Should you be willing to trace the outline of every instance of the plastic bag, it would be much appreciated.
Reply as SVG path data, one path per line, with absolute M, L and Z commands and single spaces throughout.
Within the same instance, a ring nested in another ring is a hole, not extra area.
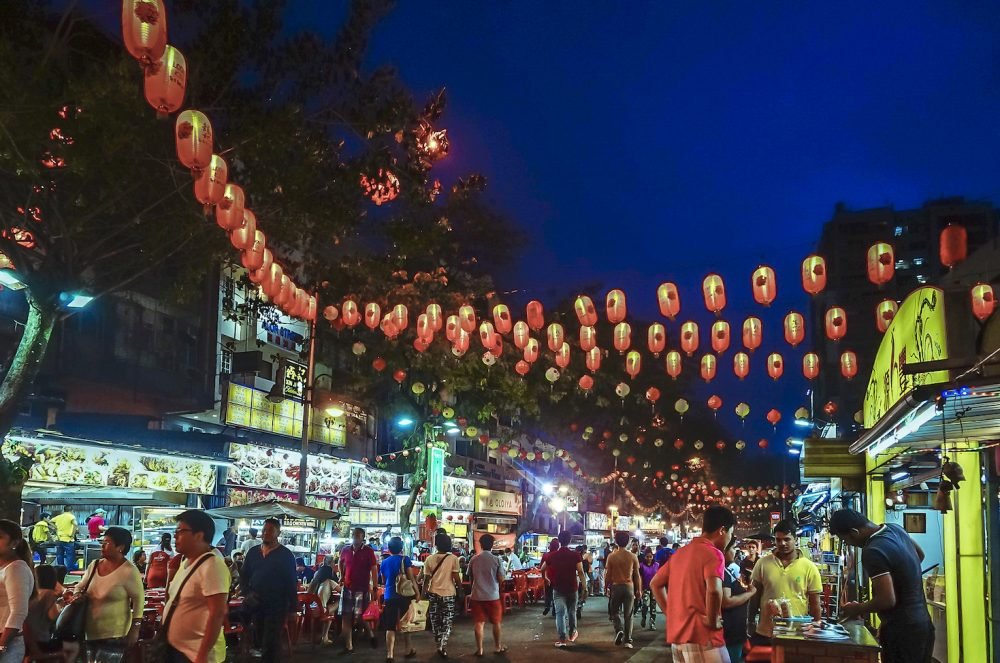
M 425 630 L 427 626 L 427 619 L 429 608 L 429 601 L 425 600 L 416 600 L 411 602 L 410 606 L 407 612 L 400 621 L 399 631 L 404 632 L 417 632 Z

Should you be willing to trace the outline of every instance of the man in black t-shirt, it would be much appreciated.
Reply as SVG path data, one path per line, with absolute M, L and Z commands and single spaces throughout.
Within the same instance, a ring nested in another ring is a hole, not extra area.
M 881 621 L 879 632 L 883 663 L 930 663 L 935 634 L 926 606 L 920 564 L 924 557 L 923 552 L 902 528 L 895 524 L 876 525 L 863 515 L 850 509 L 842 509 L 831 515 L 829 530 L 850 545 L 862 547 L 861 563 L 872 585 L 871 600 L 862 603 L 852 602 L 841 607 L 840 618 L 850 618 L 876 611 Z

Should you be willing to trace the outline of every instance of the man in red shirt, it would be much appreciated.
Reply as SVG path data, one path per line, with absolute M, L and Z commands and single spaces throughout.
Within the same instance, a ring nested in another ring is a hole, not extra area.
M 584 598 L 586 594 L 586 579 L 583 569 L 581 555 L 570 547 L 571 535 L 568 531 L 562 531 L 558 537 L 561 547 L 547 556 L 546 563 L 550 582 L 552 587 L 558 637 L 555 647 L 565 647 L 576 640 L 578 635 L 576 625 L 576 608 L 579 587 L 584 587 Z
M 650 584 L 650 590 L 666 617 L 666 639 L 671 646 L 673 660 L 677 663 L 730 663 L 723 632 L 721 611 L 723 595 L 723 581 L 725 564 L 723 551 L 732 539 L 735 520 L 733 513 L 725 507 L 714 506 L 707 509 L 703 515 L 702 534 L 672 555 L 654 576 Z
M 352 545 L 342 550 L 340 556 L 340 572 L 343 585 L 339 607 L 343 624 L 342 629 L 345 636 L 345 647 L 347 652 L 353 652 L 352 632 L 354 620 L 360 620 L 365 610 L 377 591 L 379 567 L 377 558 L 371 547 L 365 545 L 365 531 L 361 528 L 355 528 L 352 533 Z M 370 625 L 365 624 L 373 648 L 377 647 L 377 640 Z

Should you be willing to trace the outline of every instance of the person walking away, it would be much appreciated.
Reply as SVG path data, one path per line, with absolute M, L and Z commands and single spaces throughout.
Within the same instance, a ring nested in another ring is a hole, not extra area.
M 862 548 L 861 564 L 871 583 L 871 598 L 864 603 L 852 602 L 841 606 L 840 618 L 852 618 L 876 612 L 880 621 L 879 636 L 883 663 L 930 663 L 933 650 L 935 630 L 929 618 L 922 581 L 921 566 L 924 556 L 922 549 L 900 526 L 893 524 L 876 525 L 863 515 L 852 510 L 842 509 L 833 513 L 830 520 L 830 531 L 848 544 Z
M 173 548 L 171 544 L 171 535 L 168 533 L 163 533 L 159 546 L 149 557 L 146 570 L 145 579 L 146 587 L 150 589 L 155 588 L 163 588 L 167 586 L 169 571 L 169 564 L 174 554 Z
M 543 612 L 543 616 L 547 615 L 552 609 L 553 605 L 553 592 L 548 573 L 548 566 L 547 561 L 551 555 L 560 549 L 561 545 L 558 539 L 552 539 L 549 543 L 548 551 L 542 555 L 541 562 L 539 569 L 543 577 L 543 581 L 545 586 L 545 599 Z
M 237 536 L 234 526 L 230 525 L 223 533 L 222 538 L 217 542 L 216 547 L 222 547 L 222 554 L 225 559 L 230 559 L 233 552 L 236 548 L 236 540 Z
M 484 626 L 487 621 L 491 623 L 495 654 L 500 654 L 508 651 L 502 644 L 502 629 L 503 605 L 500 599 L 500 583 L 504 580 L 500 560 L 491 552 L 496 539 L 491 534 L 484 534 L 479 541 L 481 551 L 469 561 L 469 573 L 472 579 L 472 589 L 470 595 L 470 604 L 477 649 L 476 656 L 484 656 Z
M 618 548 L 608 556 L 605 572 L 605 581 L 609 594 L 609 612 L 612 618 L 615 634 L 615 645 L 624 645 L 628 648 L 632 648 L 632 632 L 634 605 L 637 596 L 641 596 L 642 586 L 638 558 L 628 548 L 629 536 L 628 532 L 620 531 L 615 533 L 615 541 Z
M 748 603 L 757 592 L 757 587 L 751 584 L 747 587 L 741 580 L 741 573 L 738 566 L 734 566 L 735 554 L 738 549 L 735 537 L 729 544 L 724 552 L 726 564 L 725 575 L 723 581 L 723 596 L 722 605 L 723 635 L 726 647 L 732 663 L 743 663 L 744 658 L 743 651 L 747 638 Z
M 175 537 L 178 554 L 184 559 L 174 580 L 168 588 L 161 629 L 165 630 L 168 649 L 166 663 L 224 663 L 226 655 L 226 645 L 222 631 L 228 607 L 229 574 L 222 556 L 210 545 L 215 538 L 215 525 L 210 516 L 199 510 L 191 509 L 176 515 Z
M 352 544 L 341 551 L 339 560 L 340 576 L 343 584 L 339 607 L 345 641 L 346 652 L 353 652 L 353 624 L 360 620 L 369 603 L 377 598 L 379 563 L 373 548 L 365 544 L 365 529 L 355 528 L 352 532 Z M 372 648 L 377 647 L 377 640 L 369 624 L 365 623 Z
M 429 617 L 438 653 L 443 658 L 448 658 L 447 646 L 452 630 L 455 615 L 457 590 L 461 583 L 459 564 L 459 558 L 452 553 L 452 539 L 446 534 L 436 534 L 435 539 L 436 553 L 427 558 L 421 571 L 424 594 L 429 601 Z
M 249 528 L 249 537 L 241 543 L 239 549 L 245 556 L 250 549 L 256 546 L 261 545 L 262 541 L 258 536 L 258 529 L 254 528 Z
M 103 508 L 99 508 L 87 519 L 86 523 L 90 539 L 95 541 L 101 538 L 103 532 L 106 524 L 105 516 L 106 512 Z
M 141 577 L 135 567 L 125 558 L 132 543 L 131 533 L 121 527 L 110 527 L 102 538 L 100 559 L 92 563 L 85 578 L 75 587 L 74 598 L 79 598 L 84 592 L 88 598 L 84 635 L 89 660 L 98 660 L 102 653 L 113 654 L 137 644 L 144 606 L 144 592 Z
M 407 613 L 413 600 L 420 600 L 419 586 L 416 582 L 416 570 L 413 566 L 411 558 L 403 554 L 404 545 L 401 537 L 395 536 L 390 538 L 387 545 L 390 555 L 382 563 L 380 569 L 384 584 L 384 594 L 385 600 L 379 626 L 385 630 L 387 651 L 386 658 L 387 663 L 392 663 L 394 656 L 396 633 L 400 631 L 400 622 Z M 401 635 L 406 658 L 416 657 L 416 652 L 411 646 L 409 632 L 403 631 Z M 405 586 L 409 586 L 406 579 L 411 580 L 414 593 L 411 595 L 398 591 Z
M 751 576 L 755 565 L 759 558 L 760 544 L 754 540 L 748 540 L 746 543 L 746 549 L 747 555 L 740 563 L 740 567 L 741 579 L 745 585 L 751 584 Z
M 37 591 L 29 603 L 28 615 L 24 623 L 23 635 L 25 642 L 27 656 L 33 660 L 45 658 L 49 655 L 63 652 L 63 642 L 51 638 L 55 621 L 61 611 L 62 596 L 56 591 L 56 575 L 54 567 L 47 564 L 40 564 L 35 569 L 35 574 Z
M 650 589 L 650 582 L 660 568 L 660 564 L 656 563 L 654 554 L 651 549 L 647 549 L 640 561 L 639 569 L 642 586 L 641 603 L 641 628 L 646 628 L 648 619 L 648 626 L 649 630 L 655 630 L 655 626 L 656 604 Z
M 723 551 L 732 540 L 735 518 L 728 508 L 713 505 L 705 510 L 702 521 L 702 535 L 693 538 L 689 544 L 677 550 L 658 571 L 650 583 L 652 593 L 665 617 L 667 642 L 671 645 L 672 660 L 676 663 L 731 663 L 725 644 L 721 612 L 723 595 L 724 561 Z
M 45 563 L 47 556 L 49 543 L 54 540 L 55 530 L 54 525 L 50 522 L 51 514 L 46 512 L 42 512 L 38 521 L 32 527 L 30 534 L 30 542 L 34 551 L 39 554 L 40 563 Z
M 334 557 L 327 555 L 314 576 L 308 588 L 309 593 L 317 596 L 319 603 L 329 615 L 335 616 L 337 605 L 331 601 L 332 595 L 341 591 L 341 585 L 336 581 L 333 569 L 335 561 Z M 324 623 L 324 629 L 321 635 L 321 644 L 329 645 L 333 643 L 329 638 L 329 631 L 334 621 L 329 620 Z
M 261 544 L 250 549 L 245 558 L 241 579 L 245 600 L 244 604 L 252 614 L 256 631 L 261 643 L 262 663 L 276 663 L 280 660 L 280 647 L 282 630 L 290 613 L 296 610 L 298 605 L 297 592 L 298 585 L 295 569 L 295 559 L 293 553 L 279 542 L 281 522 L 274 518 L 269 518 L 264 521 Z
M 76 518 L 71 506 L 66 505 L 62 513 L 53 518 L 52 522 L 56 529 L 56 547 L 57 551 L 56 558 L 57 564 L 65 566 L 68 571 L 75 571 L 77 567 L 75 548 L 75 541 L 79 528 Z
M 28 543 L 24 540 L 20 526 L 13 521 L 2 519 L 0 523 L 0 623 L 3 629 L 0 633 L 0 663 L 21 663 L 25 655 L 25 645 L 23 637 L 23 625 L 27 617 L 30 601 L 35 595 L 35 585 L 32 568 L 32 555 Z
M 571 539 L 571 533 L 565 530 L 557 536 L 561 547 L 549 556 L 547 563 L 553 591 L 553 600 L 556 618 L 556 627 L 558 639 L 554 646 L 562 648 L 577 640 L 578 635 L 576 609 L 579 587 L 586 584 L 581 555 L 569 546 Z
M 796 525 L 794 521 L 787 519 L 778 523 L 774 529 L 775 545 L 772 554 L 761 557 L 755 565 L 751 578 L 759 593 L 750 606 L 748 618 L 752 621 L 758 611 L 760 615 L 755 632 L 751 637 L 751 642 L 756 645 L 769 645 L 773 634 L 773 615 L 769 605 L 771 601 L 788 600 L 792 616 L 810 615 L 814 621 L 821 621 L 821 605 L 822 581 L 819 571 L 814 562 L 798 550 L 795 537 Z
M 659 538 L 657 547 L 654 556 L 654 560 L 658 567 L 663 565 L 669 558 L 673 551 L 670 547 L 668 538 L 665 535 Z
M 577 547 L 577 552 L 580 554 L 584 573 L 586 579 L 578 594 L 578 599 L 576 611 L 577 623 L 582 619 L 582 611 L 591 589 L 593 556 L 585 544 Z

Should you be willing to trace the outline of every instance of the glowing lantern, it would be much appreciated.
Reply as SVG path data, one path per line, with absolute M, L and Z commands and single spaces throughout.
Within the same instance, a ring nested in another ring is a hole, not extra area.
M 846 335 L 847 327 L 847 318 L 846 311 L 840 307 L 832 307 L 825 313 L 825 329 L 827 337 L 833 341 L 838 341 Z
M 741 402 L 735 407 L 735 412 L 740 419 L 745 419 L 748 415 L 750 411 L 749 405 L 745 402 Z
M 326 306 L 323 311 L 323 316 L 327 321 L 332 322 L 339 318 L 340 313 L 337 307 L 332 305 Z
M 752 288 L 755 301 L 761 305 L 768 306 L 773 302 L 776 296 L 776 279 L 774 270 L 770 267 L 766 266 L 760 266 L 752 273 Z
M 364 323 L 369 329 L 373 330 L 379 327 L 382 319 L 381 308 L 379 304 L 374 302 L 371 302 L 365 305 L 364 314 Z M 454 340 L 452 337 L 448 340 Z
M 665 362 L 667 375 L 676 380 L 681 373 L 682 369 L 682 358 L 679 352 L 675 351 L 671 351 L 667 353 Z
M 971 298 L 972 309 L 975 316 L 980 322 L 984 321 L 992 315 L 996 307 L 996 300 L 993 288 L 990 284 L 978 283 L 972 287 L 970 292 Z
M 513 327 L 513 338 L 515 347 L 523 350 L 530 337 L 530 331 L 526 322 L 522 321 L 517 321 Z
M 157 112 L 161 116 L 175 112 L 180 109 L 183 104 L 186 84 L 186 62 L 182 52 L 167 44 L 162 56 L 153 64 L 145 68 L 144 75 L 144 92 L 146 100 Z
M 965 260 L 967 256 L 967 234 L 966 230 L 963 226 L 955 224 L 949 224 L 941 231 L 939 250 L 940 260 L 942 264 L 950 269 L 959 263 Z
M 433 303 L 426 306 L 426 313 L 432 329 L 436 332 L 442 329 L 444 320 L 442 310 L 440 304 Z
M 697 350 L 699 346 L 699 332 L 697 322 L 689 321 L 682 324 L 680 333 L 682 350 L 689 356 L 692 356 Z
M 386 314 L 382 319 L 380 323 L 380 328 L 388 339 L 393 340 L 398 336 L 399 330 L 390 314 Z M 468 337 L 466 334 L 466 341 L 462 350 L 463 352 L 468 349 Z M 459 338 L 456 341 L 456 347 L 461 347 L 459 344 Z
M 684 441 L 679 438 L 674 440 L 673 446 L 678 450 L 682 449 L 684 445 Z
M 616 395 L 620 398 L 624 399 L 628 396 L 631 390 L 628 384 L 622 382 L 617 385 L 615 391 Z
M 564 342 L 555 357 L 555 361 L 558 367 L 563 369 L 569 366 L 571 355 L 571 350 L 568 343 Z
M 544 310 L 542 304 L 536 300 L 531 300 L 526 307 L 526 313 L 527 323 L 531 330 L 538 331 L 542 329 L 544 325 Z
M 218 155 L 212 154 L 208 168 L 200 173 L 194 183 L 194 192 L 196 199 L 204 205 L 216 205 L 222 202 L 225 197 L 228 173 L 228 168 L 224 159 Z
M 228 232 L 243 226 L 245 198 L 243 189 L 235 184 L 229 183 L 224 186 L 223 196 L 216 206 L 215 214 L 217 225 Z
M 352 300 L 345 300 L 341 308 L 342 318 L 345 324 L 348 328 L 352 328 L 358 324 L 361 318 L 357 303 Z
M 244 250 L 251 248 L 256 235 L 256 218 L 253 212 L 248 209 L 244 209 L 244 216 L 242 225 L 238 228 L 232 231 L 229 236 L 231 244 L 237 249 Z
M 498 334 L 494 334 L 494 344 L 492 348 L 490 348 L 489 352 L 492 356 L 497 358 L 501 357 L 503 350 L 504 343 L 503 342 L 503 337 Z
M 819 255 L 813 254 L 803 260 L 802 265 L 802 288 L 809 294 L 815 296 L 825 289 L 827 281 L 827 275 L 825 259 Z
M 546 370 L 545 375 L 546 380 L 552 383 L 554 383 L 559 380 L 560 374 L 559 370 L 553 367 L 551 367 Z
M 593 388 L 594 384 L 593 378 L 588 375 L 584 375 L 579 378 L 578 384 L 581 390 L 585 391 L 589 391 Z
M 472 306 L 466 304 L 461 306 L 458 313 L 460 326 L 466 332 L 471 334 L 476 328 L 476 319 L 475 312 Z
M 717 320 L 712 324 L 711 339 L 711 344 L 713 349 L 716 353 L 721 354 L 727 351 L 730 345 L 730 327 L 729 323 L 723 320 Z
M 758 444 L 759 448 L 763 449 L 767 449 L 768 445 L 768 440 L 764 439 L 759 439 Z
M 750 367 L 750 359 L 748 354 L 744 352 L 737 352 L 734 356 L 734 373 L 741 381 L 748 375 Z
M 654 323 L 649 326 L 647 334 L 647 345 L 650 352 L 657 358 L 665 348 L 666 342 L 666 330 L 663 324 L 659 323 Z
M 760 347 L 762 340 L 762 322 L 759 318 L 751 316 L 744 321 L 742 331 L 742 339 L 744 347 L 751 352 Z
M 463 329 L 460 328 L 457 333 L 455 340 L 453 343 L 453 349 L 458 351 L 464 354 L 469 348 L 471 340 L 470 334 Z
M 588 352 L 596 346 L 597 337 L 596 330 L 592 327 L 584 326 L 580 328 L 580 334 L 579 338 L 581 351 Z
M 852 351 L 846 351 L 841 354 L 840 361 L 841 373 L 843 377 L 849 380 L 854 378 L 857 374 L 858 370 L 857 355 Z
M 880 333 L 884 333 L 888 328 L 898 309 L 897 303 L 893 300 L 889 299 L 884 299 L 876 305 L 876 326 Z
M 646 399 L 652 403 L 656 403 L 661 397 L 661 393 L 659 389 L 655 387 L 649 387 L 646 392 Z
M 433 339 L 435 331 L 426 312 L 418 315 L 416 322 L 416 329 L 417 337 L 422 340 L 429 343 Z
M 818 376 L 820 368 L 820 361 L 818 355 L 812 351 L 803 356 L 803 375 L 809 380 L 814 380 Z
M 461 324 L 457 315 L 449 315 L 445 323 L 445 336 L 447 340 L 453 343 L 457 337 L 459 332 L 461 329 Z
M 707 406 L 715 413 L 722 407 L 723 401 L 721 397 L 717 395 L 713 395 L 708 398 L 707 402 Z
M 481 342 L 484 348 L 488 350 L 494 347 L 496 334 L 492 323 L 488 321 L 485 321 L 480 324 L 479 333 Z
M 680 308 L 680 301 L 678 289 L 674 283 L 668 282 L 663 282 L 657 289 L 657 295 L 660 311 L 663 316 L 672 320 L 679 314 Z
M 639 352 L 634 350 L 629 352 L 626 357 L 626 373 L 633 379 L 637 376 L 641 369 L 641 356 Z
M 250 247 L 243 251 L 241 258 L 241 262 L 251 273 L 264 267 L 265 261 L 265 235 L 259 230 L 255 230 L 254 235 L 254 240 Z
M 593 327 L 597 322 L 598 318 L 595 307 L 591 298 L 585 295 L 581 295 L 576 298 L 575 303 L 575 311 L 579 321 L 582 326 Z
M 631 328 L 628 322 L 620 322 L 615 326 L 613 334 L 614 346 L 620 353 L 624 353 L 631 345 Z
M 724 283 L 722 277 L 716 274 L 709 274 L 703 281 L 703 295 L 706 308 L 711 312 L 717 314 L 726 307 L 726 297 Z
M 600 368 L 602 356 L 601 348 L 594 347 L 586 353 L 586 365 L 589 371 L 596 373 Z
M 700 373 L 702 378 L 706 383 L 715 378 L 717 371 L 717 360 L 714 354 L 706 354 L 702 356 L 700 364 Z
M 529 363 L 533 363 L 538 360 L 540 348 L 537 339 L 529 338 L 523 350 L 522 355 L 524 360 Z
M 881 242 L 873 245 L 869 248 L 867 256 L 867 272 L 869 280 L 874 284 L 880 287 L 893 278 L 895 266 L 894 250 L 890 244 Z
M 511 332 L 512 328 L 512 320 L 509 308 L 507 305 L 499 304 L 493 307 L 493 315 L 496 331 L 501 334 L 506 334 Z
M 175 126 L 175 132 L 177 155 L 182 164 L 194 171 L 204 170 L 209 165 L 213 152 L 213 130 L 209 118 L 199 111 L 188 109 L 178 115 Z
M 690 405 L 685 399 L 681 398 L 675 402 L 675 411 L 682 417 L 689 409 Z
M 805 324 L 803 316 L 799 312 L 792 311 L 785 316 L 784 321 L 784 334 L 786 342 L 795 347 L 803 341 L 805 336 Z
M 810 414 L 808 409 L 804 407 L 800 407 L 795 411 L 794 416 L 796 420 L 801 420 L 806 421 L 810 418 Z
M 767 359 L 767 368 L 768 374 L 772 379 L 777 380 L 782 376 L 784 368 L 783 367 L 783 357 L 778 353 L 771 353 Z
M 625 293 L 618 289 L 614 289 L 607 294 L 606 301 L 606 309 L 609 322 L 616 325 L 625 319 L 627 311 Z
M 565 339 L 563 326 L 559 323 L 551 323 L 548 327 L 547 332 L 548 346 L 551 352 L 557 352 L 561 347 Z
M 160 59 L 165 51 L 167 40 L 167 26 L 165 10 L 162 0 L 125 0 L 122 4 L 122 27 L 123 39 L 128 52 L 145 67 Z
M 393 378 L 398 384 L 402 384 L 406 379 L 407 375 L 406 371 L 401 369 L 397 369 L 393 374 Z
M 781 415 L 779 411 L 775 409 L 771 409 L 766 416 L 767 421 L 775 428 L 777 424 L 781 419 Z
M 526 375 L 530 370 L 530 364 L 523 360 L 519 360 L 515 365 L 515 371 L 522 377 Z
M 717 450 L 722 451 L 725 449 L 726 445 L 725 441 L 718 440 L 715 445 Z

